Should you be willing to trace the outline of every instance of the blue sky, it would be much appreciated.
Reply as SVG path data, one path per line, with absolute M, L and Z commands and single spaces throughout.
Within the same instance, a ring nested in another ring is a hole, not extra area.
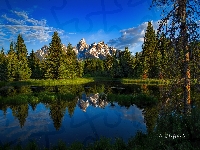
M 84 37 L 87 43 L 88 44 L 103 41 L 110 46 L 113 46 L 124 51 L 125 46 L 128 46 L 130 51 L 134 53 L 141 50 L 141 46 L 148 21 L 152 21 L 155 28 L 158 27 L 158 22 L 160 18 L 160 13 L 157 8 L 149 9 L 152 0 L 16 0 L 1 0 L 0 5 L 0 47 L 4 47 L 5 51 L 9 50 L 9 45 L 12 40 L 16 41 L 18 33 L 21 33 L 25 41 L 29 54 L 32 49 L 35 51 L 39 49 L 46 44 L 47 46 L 51 42 L 51 38 L 54 31 L 58 32 L 62 41 L 62 43 L 67 45 L 69 42 L 74 46 Z

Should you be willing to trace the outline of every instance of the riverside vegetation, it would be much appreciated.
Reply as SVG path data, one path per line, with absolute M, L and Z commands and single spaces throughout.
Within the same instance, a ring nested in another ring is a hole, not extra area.
M 121 139 L 117 138 L 113 144 L 107 137 L 86 146 L 81 143 L 75 143 L 68 147 L 63 141 L 51 149 L 199 149 L 200 136 L 200 126 L 199 91 L 200 87 L 199 82 L 200 76 L 200 47 L 199 36 L 197 28 L 198 26 L 195 20 L 190 21 L 194 13 L 199 14 L 197 7 L 200 2 L 187 0 L 167 1 L 153 0 L 153 4 L 157 6 L 174 6 L 170 12 L 161 20 L 157 35 L 150 21 L 148 23 L 144 38 L 144 42 L 142 46 L 142 51 L 133 56 L 126 46 L 124 51 L 107 56 L 105 60 L 93 59 L 77 60 L 76 54 L 73 50 L 70 42 L 67 47 L 67 52 L 63 52 L 61 41 L 57 32 L 53 34 L 51 43 L 49 45 L 49 53 L 44 60 L 40 62 L 36 57 L 33 50 L 27 57 L 27 49 L 21 34 L 19 35 L 16 43 L 11 42 L 9 51 L 5 55 L 3 47 L 0 53 L 0 70 L 1 90 L 10 85 L 17 85 L 20 83 L 28 85 L 41 85 L 41 81 L 43 85 L 70 84 L 68 85 L 90 82 L 101 80 L 104 77 L 111 77 L 110 79 L 106 78 L 106 81 L 114 82 L 113 80 L 121 81 L 125 83 L 133 83 L 137 82 L 144 83 L 162 83 L 168 88 L 161 93 L 157 101 L 152 95 L 152 93 L 147 91 L 147 85 L 142 84 L 143 93 L 135 95 L 134 92 L 130 95 L 107 93 L 107 97 L 111 104 L 115 101 L 127 107 L 134 103 L 146 109 L 145 113 L 147 114 L 146 119 L 152 119 L 154 123 L 146 121 L 148 131 L 146 134 L 139 132 L 126 143 Z M 28 102 L 33 104 L 38 102 L 32 100 L 38 97 L 43 101 L 47 100 L 47 102 L 56 101 L 60 98 L 74 99 L 73 91 L 64 94 L 52 95 L 52 93 L 41 93 L 35 96 L 29 95 L 18 95 L 17 98 L 21 100 L 16 102 L 16 99 L 11 97 L 6 98 L 3 96 L 0 97 L 2 104 L 6 104 L 1 109 L 14 104 Z M 166 30 L 166 34 L 160 30 L 169 20 L 172 17 L 170 27 Z M 25 149 L 39 149 L 35 143 L 31 142 Z M 0 145 L 0 149 L 10 149 L 10 144 Z M 13 149 L 21 149 L 23 148 L 19 145 Z M 70 105 L 74 105 L 74 103 L 67 103 L 66 107 Z M 60 110 L 60 105 L 56 106 L 56 110 Z M 54 124 L 57 128 L 61 124 Z M 175 35 L 177 29 L 179 34 Z M 164 13 L 169 9 L 164 9 Z M 24 120 L 22 118 L 22 125 Z M 23 117 L 24 115 L 17 116 Z

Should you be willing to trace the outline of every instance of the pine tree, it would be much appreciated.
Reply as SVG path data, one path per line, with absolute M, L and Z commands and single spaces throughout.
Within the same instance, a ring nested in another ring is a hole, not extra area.
M 137 51 L 133 59 L 134 64 L 133 62 L 134 66 L 133 64 L 133 77 L 136 78 L 140 78 L 138 77 L 142 76 L 142 68 L 143 64 L 142 66 L 143 62 L 141 60 L 142 53 L 140 52 L 138 53 Z
M 18 80 L 16 79 L 17 77 L 17 73 L 18 61 L 16 52 L 14 48 L 14 44 L 12 41 L 10 44 L 10 50 L 8 51 L 7 60 L 7 67 L 8 81 Z
M 158 66 L 160 66 L 159 73 L 159 77 L 162 78 L 170 79 L 175 77 L 175 73 L 177 68 L 175 67 L 174 66 L 175 62 L 174 55 L 174 51 L 172 47 L 171 48 L 171 43 L 170 39 L 166 37 L 166 35 L 162 32 L 160 37 L 159 37 L 157 45 L 161 55 L 160 65 Z M 171 71 L 175 71 L 174 73 Z
M 92 71 L 91 72 L 92 68 L 91 59 L 85 59 L 84 62 L 84 75 L 87 76 L 91 76 L 92 74 L 91 75 Z
M 98 59 L 94 59 L 96 63 L 96 75 L 98 76 L 102 76 L 104 72 L 104 65 L 103 60 Z
M 98 72 L 97 67 L 98 69 L 98 65 L 96 59 L 86 59 L 84 62 L 84 74 L 87 76 L 95 76 L 99 73 L 96 72 Z
M 84 62 L 82 61 L 77 61 L 76 68 L 77 66 L 76 71 L 76 76 L 80 78 L 83 76 L 84 68 Z
M 69 43 L 67 47 L 66 58 L 65 62 L 66 62 L 65 64 L 67 68 L 67 78 L 74 78 L 78 75 L 76 74 L 77 72 L 77 57 L 75 51 L 73 49 L 72 45 Z
M 113 64 L 113 57 L 109 54 L 107 54 L 106 59 L 104 61 L 105 74 L 108 75 L 112 74 L 111 73 L 111 71 Z
M 49 53 L 46 57 L 45 64 L 46 69 L 45 76 L 47 78 L 53 79 L 57 79 L 62 76 L 63 72 L 64 69 L 66 69 L 61 67 L 63 67 L 62 63 L 63 55 L 64 52 L 63 52 L 61 40 L 57 32 L 53 32 L 55 33 L 53 34 L 51 43 L 49 45 Z
M 160 47 L 161 49 L 161 43 L 159 39 L 159 37 L 157 34 L 156 39 L 156 46 L 152 54 L 152 59 L 153 63 L 151 64 L 153 64 L 150 69 L 150 73 L 148 74 L 150 74 L 150 78 L 163 78 L 162 73 L 162 67 L 161 62 L 162 64 L 161 60 L 162 61 L 161 51 Z
M 24 80 L 29 79 L 31 75 L 31 71 L 29 67 L 28 66 L 27 51 L 26 46 L 23 39 L 21 35 L 19 33 L 17 40 L 16 47 L 15 45 L 17 57 L 18 61 L 17 68 L 16 80 Z
M 2 50 L 0 52 L 0 81 L 6 81 L 8 79 L 7 68 L 7 60 L 6 56 L 4 52 L 4 51 L 3 47 Z
M 191 63 L 190 61 L 191 73 L 191 78 L 196 79 L 200 76 L 199 65 L 200 67 L 200 41 L 193 41 L 195 42 L 191 42 L 189 47 L 191 52 L 190 53 Z
M 41 61 L 40 62 L 41 75 L 41 79 L 46 79 L 46 71 L 47 73 L 46 60 L 44 59 Z
M 148 22 L 148 23 L 144 39 L 144 42 L 142 46 L 142 56 L 143 68 L 142 66 L 143 73 L 142 78 L 146 78 L 151 77 L 153 76 L 154 72 L 155 71 L 153 67 L 154 65 L 154 63 L 153 56 L 156 45 L 156 37 L 155 30 L 154 30 L 151 22 Z
M 125 47 L 125 51 L 123 51 L 121 57 L 120 56 L 120 61 L 122 69 L 122 73 L 124 77 L 128 77 L 133 76 L 133 59 L 131 55 L 131 53 L 128 49 L 128 47 Z
M 36 55 L 33 50 L 32 50 L 29 57 L 28 56 L 29 68 L 30 68 L 32 72 L 31 77 L 33 79 L 41 79 L 42 77 L 42 72 L 41 68 L 40 61 L 36 56 Z
M 120 62 L 121 52 L 118 57 L 117 54 L 113 55 L 113 65 L 111 71 L 111 76 L 114 78 L 119 78 L 123 77 L 123 74 L 122 67 Z

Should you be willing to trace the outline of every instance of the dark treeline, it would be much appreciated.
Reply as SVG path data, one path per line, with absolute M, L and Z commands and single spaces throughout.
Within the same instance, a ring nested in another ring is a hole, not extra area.
M 31 79 L 61 79 L 81 77 L 96 77 L 129 78 L 139 78 L 144 79 L 148 78 L 163 79 L 168 79 L 177 78 L 181 77 L 181 73 L 183 72 L 183 54 L 182 50 L 178 51 L 179 52 L 175 51 L 171 41 L 166 37 L 164 33 L 157 35 L 150 21 L 148 24 L 145 34 L 141 52 L 137 52 L 133 57 L 127 46 L 125 49 L 126 50 L 117 52 L 111 55 L 107 55 L 106 59 L 102 60 L 98 59 L 92 59 L 78 60 L 76 54 L 73 50 L 72 46 L 69 42 L 66 53 L 62 48 L 61 40 L 57 32 L 54 32 L 51 43 L 49 45 L 49 53 L 42 62 L 36 56 L 33 50 L 28 57 L 28 55 L 25 43 L 21 35 L 18 36 L 17 43 L 11 42 L 9 51 L 6 56 L 3 47 L 0 53 L 0 81 L 15 81 Z M 199 73 L 198 68 L 200 64 L 200 41 L 188 44 L 191 50 L 190 59 L 191 78 L 195 79 Z

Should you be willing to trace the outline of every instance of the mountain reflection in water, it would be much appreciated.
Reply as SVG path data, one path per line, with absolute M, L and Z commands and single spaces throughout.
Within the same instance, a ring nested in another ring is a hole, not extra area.
M 129 108 L 119 105 L 115 102 L 111 102 L 107 101 L 106 94 L 102 92 L 94 93 L 86 93 L 85 91 L 79 92 L 82 93 L 71 100 L 54 100 L 55 98 L 64 97 L 62 94 L 55 95 L 41 93 L 34 88 L 36 92 L 28 90 L 27 92 L 23 91 L 28 89 L 23 87 L 22 91 L 27 94 L 19 95 L 19 91 L 17 96 L 21 98 L 23 97 L 28 98 L 27 102 L 23 102 L 18 104 L 8 103 L 1 103 L 0 108 L 0 142 L 1 144 L 9 142 L 11 145 L 15 145 L 19 143 L 23 145 L 27 144 L 28 141 L 35 140 L 38 145 L 42 147 L 45 146 L 48 148 L 55 144 L 60 140 L 70 144 L 76 141 L 79 141 L 85 144 L 93 142 L 104 136 L 113 139 L 116 137 L 120 137 L 127 142 L 129 138 L 135 135 L 138 130 L 146 133 L 146 125 L 144 120 L 143 111 L 135 105 L 131 105 Z M 44 98 L 40 97 L 40 93 Z M 50 98 L 53 100 L 46 100 Z M 14 90 L 12 87 L 12 93 Z M 34 99 L 31 102 L 30 99 Z
M 94 106 L 95 107 L 105 108 L 106 105 L 108 105 L 108 103 L 105 99 L 106 95 L 105 94 L 101 94 L 97 93 L 95 94 L 91 94 L 91 95 L 87 97 L 86 94 L 83 94 L 81 99 L 79 99 L 78 104 L 78 105 L 80 108 L 81 109 L 85 112 L 86 112 L 86 108 L 90 105 Z M 104 100 L 103 98 L 104 96 Z

